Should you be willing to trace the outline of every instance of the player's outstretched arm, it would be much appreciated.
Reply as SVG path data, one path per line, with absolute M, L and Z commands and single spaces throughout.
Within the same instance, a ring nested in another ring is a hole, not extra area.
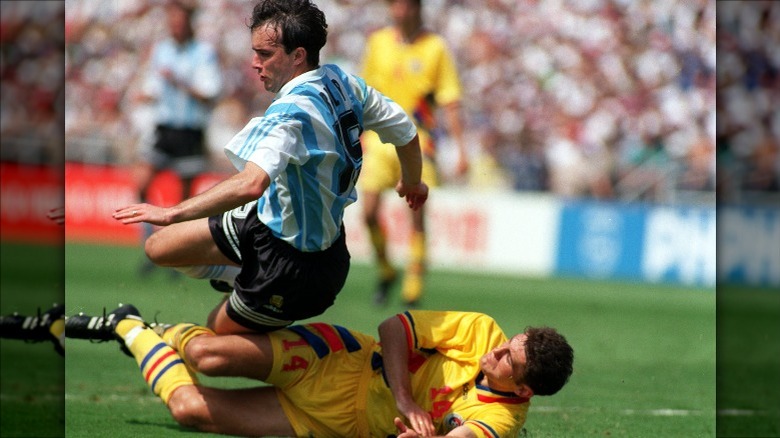
M 171 207 L 161 207 L 145 203 L 132 204 L 115 210 L 113 218 L 125 224 L 130 224 L 144 222 L 162 226 L 212 216 L 236 208 L 260 197 L 270 184 L 270 178 L 266 172 L 254 163 L 248 162 L 242 171 L 223 181 L 206 191 Z

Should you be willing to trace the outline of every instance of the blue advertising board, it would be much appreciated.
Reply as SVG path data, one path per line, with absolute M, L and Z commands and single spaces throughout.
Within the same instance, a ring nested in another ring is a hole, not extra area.
M 696 286 L 714 286 L 716 279 L 716 226 L 715 209 L 708 207 L 691 207 L 636 205 L 596 202 L 571 202 L 563 205 L 557 244 L 555 273 L 559 275 L 621 279 L 652 282 L 675 283 Z

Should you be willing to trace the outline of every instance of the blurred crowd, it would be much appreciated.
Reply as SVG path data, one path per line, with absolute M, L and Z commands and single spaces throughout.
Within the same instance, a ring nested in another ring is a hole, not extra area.
M 778 193 L 780 120 L 777 109 L 780 59 L 780 2 L 717 2 L 709 0 L 423 0 L 426 26 L 444 36 L 457 60 L 464 91 L 465 122 L 473 161 L 469 180 L 458 182 L 477 188 L 552 192 L 562 196 L 664 202 L 695 199 L 714 200 L 716 191 L 722 200 L 739 201 L 749 193 Z M 2 18 L 3 66 L 2 100 L 14 102 L 14 111 L 2 117 L 4 157 L 14 152 L 5 145 L 31 124 L 50 127 L 43 119 L 57 117 L 40 109 L 64 98 L 65 155 L 68 160 L 125 164 L 131 162 L 151 124 L 150 110 L 136 98 L 152 44 L 165 37 L 163 0 L 115 1 L 70 0 L 45 14 L 36 12 L 36 23 L 25 22 L 23 6 L 5 7 Z M 252 117 L 262 114 L 272 97 L 262 89 L 250 67 L 249 33 L 246 24 L 251 11 L 248 2 L 235 0 L 192 0 L 200 7 L 194 19 L 197 36 L 217 47 L 224 72 L 225 90 L 215 109 L 207 135 L 215 171 L 231 171 L 220 149 Z M 357 74 L 367 34 L 388 23 L 386 4 L 380 0 L 319 0 L 329 22 L 329 38 L 322 61 L 337 63 Z M 61 29 L 64 12 L 65 91 L 50 79 L 63 61 L 56 39 L 45 34 Z M 448 157 L 445 137 L 440 154 L 446 176 Z M 12 100 L 33 87 L 30 99 Z

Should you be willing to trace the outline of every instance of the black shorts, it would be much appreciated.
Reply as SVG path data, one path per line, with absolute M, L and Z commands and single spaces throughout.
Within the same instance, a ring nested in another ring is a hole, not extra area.
M 257 218 L 256 201 L 234 210 L 209 218 L 209 227 L 215 243 L 226 256 L 243 267 L 234 282 L 234 291 L 227 302 L 227 314 L 237 323 L 260 332 L 272 331 L 290 325 L 295 321 L 320 315 L 334 303 L 336 296 L 344 286 L 349 269 L 350 257 L 346 244 L 343 224 L 338 238 L 327 250 L 314 252 L 302 252 L 274 235 L 270 229 Z
M 163 125 L 156 126 L 154 146 L 147 158 L 156 169 L 170 168 L 184 178 L 191 178 L 206 171 L 207 161 L 204 131 L 200 129 L 184 128 L 176 128 Z

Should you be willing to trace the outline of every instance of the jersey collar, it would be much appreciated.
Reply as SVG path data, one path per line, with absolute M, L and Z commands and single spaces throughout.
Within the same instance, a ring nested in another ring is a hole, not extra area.
M 275 100 L 285 96 L 290 93 L 293 88 L 302 83 L 309 81 L 314 78 L 320 76 L 322 71 L 323 67 L 319 67 L 317 68 L 306 72 L 300 75 L 295 77 L 286 83 L 279 91 L 275 96 Z

